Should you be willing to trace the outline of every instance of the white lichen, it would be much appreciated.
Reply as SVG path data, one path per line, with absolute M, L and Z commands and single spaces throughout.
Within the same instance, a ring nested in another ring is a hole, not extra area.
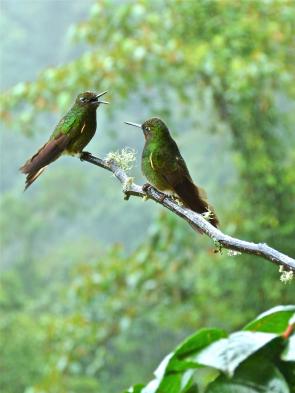
M 136 152 L 133 148 L 126 147 L 121 150 L 122 151 L 109 152 L 106 157 L 106 161 L 110 162 L 111 161 L 118 165 L 122 170 L 127 171 L 131 170 L 133 166 L 133 164 L 136 160 Z
M 286 270 L 285 271 L 283 266 L 280 266 L 279 271 L 281 273 L 280 277 L 280 281 L 284 283 L 285 284 L 289 283 L 294 278 L 294 274 L 293 271 Z
M 241 255 L 241 252 L 233 250 L 228 250 L 227 255 L 232 257 L 236 256 Z
M 131 187 L 134 181 L 134 178 L 132 177 L 128 177 L 124 183 L 123 186 L 123 192 L 127 192 L 130 191 L 130 187 Z

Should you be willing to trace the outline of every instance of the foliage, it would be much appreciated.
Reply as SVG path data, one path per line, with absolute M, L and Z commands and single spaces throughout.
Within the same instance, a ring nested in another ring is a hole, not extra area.
M 42 377 L 43 369 L 39 367 L 46 359 L 46 351 L 44 345 L 44 330 L 27 315 L 19 312 L 17 313 L 8 313 L 5 318 L 1 318 L 0 329 L 0 338 L 1 354 L 0 367 L 1 371 L 0 386 L 1 391 L 7 393 L 14 393 L 18 391 L 24 391 L 29 386 L 37 382 Z
M 133 252 L 126 255 L 121 246 L 114 246 L 94 262 L 79 263 L 68 278 L 66 288 L 50 294 L 49 298 L 42 297 L 32 308 L 27 309 L 26 314 L 31 315 L 42 335 L 38 354 L 32 353 L 33 361 L 45 352 L 47 358 L 43 361 L 46 366 L 35 383 L 32 392 L 67 392 L 71 388 L 73 392 L 96 390 L 113 380 L 110 391 L 116 391 L 129 384 L 134 376 L 129 370 L 135 358 L 141 357 L 141 367 L 137 372 L 138 378 L 147 379 L 152 361 L 156 362 L 168 346 L 172 347 L 178 339 L 204 325 L 216 325 L 220 327 L 239 326 L 252 314 L 254 309 L 258 311 L 272 303 L 274 299 L 292 299 L 292 286 L 282 285 L 277 274 L 271 280 L 271 269 L 266 269 L 269 279 L 258 283 L 252 282 L 252 289 L 247 298 L 243 298 L 247 283 L 252 279 L 247 277 L 248 268 L 243 269 L 240 260 L 236 261 L 226 255 L 219 255 L 217 263 L 221 265 L 218 270 L 208 265 L 206 253 L 199 253 L 194 234 L 189 232 L 175 217 L 162 213 L 153 225 L 145 242 Z M 280 312 L 281 323 L 273 318 L 268 320 L 274 333 L 274 325 L 284 330 L 289 314 L 283 319 Z M 18 331 L 16 324 L 7 339 L 7 345 L 13 347 Z M 12 361 L 5 351 L 4 363 L 5 367 Z M 10 281 L 7 280 L 7 287 L 3 287 L 4 293 L 9 293 Z M 2 301 L 3 307 L 11 310 L 13 306 Z M 256 260 L 252 260 L 252 270 L 256 269 Z M 212 333 L 215 338 L 221 330 L 217 329 Z M 123 357 L 131 360 L 127 362 L 119 362 Z M 23 370 L 14 369 L 15 376 Z M 241 274 L 241 281 L 235 278 Z M 221 276 L 223 285 L 219 284 Z M 256 329 L 254 325 L 248 329 Z M 115 371 L 116 377 L 112 376 Z
M 165 357 L 155 372 L 155 378 L 146 385 L 136 385 L 124 393 L 188 393 L 199 392 L 199 380 L 198 376 L 204 367 L 209 367 L 211 375 L 202 391 L 209 393 L 223 393 L 235 392 L 260 393 L 270 391 L 277 393 L 290 393 L 295 387 L 294 371 L 295 361 L 295 352 L 293 342 L 295 338 L 294 334 L 295 306 L 278 306 L 260 315 L 242 330 L 228 335 L 222 329 L 201 329 L 183 341 L 175 350 Z M 219 371 L 214 376 L 213 370 Z
M 148 380 L 153 366 L 178 342 L 202 326 L 217 326 L 217 330 L 210 330 L 216 341 L 218 333 L 227 336 L 223 329 L 238 329 L 255 314 L 276 304 L 289 304 L 294 298 L 294 285 L 280 283 L 278 269 L 264 261 L 243 255 L 231 257 L 225 252 L 216 255 L 207 239 L 193 233 L 187 225 L 171 215 L 162 213 L 151 203 L 132 199 L 125 203 L 111 176 L 71 158 L 59 160 L 29 193 L 21 194 L 23 179 L 15 175 L 17 168 L 45 139 L 61 113 L 67 109 L 76 93 L 86 89 L 110 91 L 112 115 L 104 123 L 103 114 L 99 112 L 99 132 L 89 150 L 96 149 L 103 155 L 126 146 L 141 148 L 143 136 L 123 131 L 122 120 L 142 121 L 152 115 L 163 115 L 185 154 L 193 178 L 207 189 L 221 220 L 222 229 L 227 233 L 253 240 L 265 241 L 290 255 L 295 253 L 294 173 L 295 155 L 292 127 L 294 108 L 294 7 L 291 0 L 251 1 L 149 1 L 104 1 L 93 3 L 88 19 L 68 30 L 77 47 L 67 45 L 63 15 L 72 23 L 75 15 L 66 2 L 44 1 L 24 10 L 19 3 L 7 18 L 4 27 L 12 23 L 33 34 L 38 40 L 21 47 L 23 36 L 13 29 L 14 35 L 3 34 L 3 48 L 17 47 L 18 59 L 8 50 L 10 68 L 21 82 L 2 94 L 1 112 L 4 123 L 1 157 L 5 170 L 1 174 L 1 276 L 0 305 L 3 316 L 1 323 L 1 364 L 0 389 L 6 392 L 118 392 L 135 381 Z M 243 381 L 255 372 L 257 361 L 254 354 L 234 370 L 232 379 L 222 373 L 210 387 L 213 392 L 237 380 Z M 290 380 L 292 369 L 284 370 L 271 360 L 265 364 L 265 374 Z M 194 370 L 203 387 L 217 374 L 199 367 Z M 281 335 L 286 323 L 282 313 L 274 313 L 283 325 L 280 331 L 274 331 L 279 322 L 275 319 L 266 333 Z M 33 74 L 40 66 L 35 61 L 39 55 L 49 65 L 34 81 Z M 276 338 L 265 345 L 273 354 L 282 340 Z M 290 348 L 283 353 L 284 364 L 291 363 L 293 337 Z M 58 26 L 47 35 L 45 26 L 51 26 L 53 18 Z M 74 2 L 74 9 L 86 7 L 84 2 Z M 20 134 L 34 134 L 34 140 Z M 182 369 L 175 376 L 182 379 Z M 169 373 L 166 383 L 174 379 Z M 55 35 L 57 44 L 50 42 Z

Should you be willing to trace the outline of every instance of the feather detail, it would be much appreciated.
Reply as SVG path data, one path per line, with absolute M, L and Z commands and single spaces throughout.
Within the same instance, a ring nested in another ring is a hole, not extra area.
M 181 183 L 174 185 L 174 189 L 177 194 L 180 198 L 183 203 L 192 210 L 200 214 L 210 212 L 208 220 L 213 226 L 218 227 L 219 222 L 214 210 L 212 206 L 209 205 L 206 199 L 202 198 L 201 192 L 199 189 L 189 178 L 185 177 Z
M 41 175 L 48 165 L 54 161 L 62 154 L 66 147 L 69 141 L 69 137 L 63 134 L 56 138 L 51 140 L 41 147 L 38 152 L 23 165 L 20 169 L 21 173 L 27 174 L 26 181 L 25 190 Z
M 153 170 L 155 170 L 155 168 L 153 164 L 152 157 L 153 153 L 152 151 L 149 157 L 150 164 Z

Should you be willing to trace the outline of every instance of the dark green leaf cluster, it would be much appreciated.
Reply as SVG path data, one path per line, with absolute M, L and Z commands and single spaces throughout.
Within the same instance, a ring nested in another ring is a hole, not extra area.
M 295 336 L 294 332 L 295 306 L 289 306 L 278 306 L 260 315 L 241 330 L 228 335 L 222 329 L 201 329 L 181 343 L 175 350 L 165 357 L 155 372 L 155 378 L 146 385 L 135 385 L 124 393 L 190 393 L 203 391 L 207 393 L 261 393 L 265 392 L 282 393 L 292 393 L 295 388 Z M 206 387 L 202 386 L 200 391 L 200 376 L 205 368 L 209 368 L 210 372 L 207 376 Z

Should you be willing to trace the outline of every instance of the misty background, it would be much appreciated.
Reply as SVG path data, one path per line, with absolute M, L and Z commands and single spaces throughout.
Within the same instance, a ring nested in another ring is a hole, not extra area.
M 131 197 L 129 201 L 124 200 L 120 184 L 110 173 L 72 157 L 62 157 L 48 168 L 29 190 L 23 193 L 25 179 L 18 168 L 46 142 L 58 121 L 74 102 L 76 95 L 85 90 L 108 91 L 107 99 L 111 105 L 99 107 L 97 132 L 86 150 L 102 158 L 127 146 L 136 150 L 138 159 L 129 173 L 139 185 L 145 182 L 140 170 L 140 159 L 144 141 L 141 131 L 124 125 L 124 121 L 142 122 L 150 117 L 159 116 L 168 124 L 196 184 L 204 188 L 220 219 L 222 232 L 249 240 L 266 242 L 291 256 L 294 252 L 294 135 L 291 124 L 294 107 L 289 46 L 292 11 L 281 2 L 272 2 L 267 10 L 259 1 L 240 9 L 209 1 L 191 2 L 115 1 L 1 0 L 1 88 L 3 95 L 1 134 L 1 288 L 0 292 L 2 353 L 0 385 L 2 392 L 118 392 L 134 383 L 148 380 L 160 359 L 186 335 L 203 326 L 216 326 L 231 329 L 239 327 L 258 312 L 280 303 L 286 304 L 294 299 L 294 285 L 281 284 L 277 267 L 250 256 L 229 257 L 226 251 L 214 254 L 214 244 L 206 237 L 194 233 L 188 225 L 152 202 Z M 278 49 L 268 45 L 277 38 Z M 266 22 L 266 30 L 256 26 Z

